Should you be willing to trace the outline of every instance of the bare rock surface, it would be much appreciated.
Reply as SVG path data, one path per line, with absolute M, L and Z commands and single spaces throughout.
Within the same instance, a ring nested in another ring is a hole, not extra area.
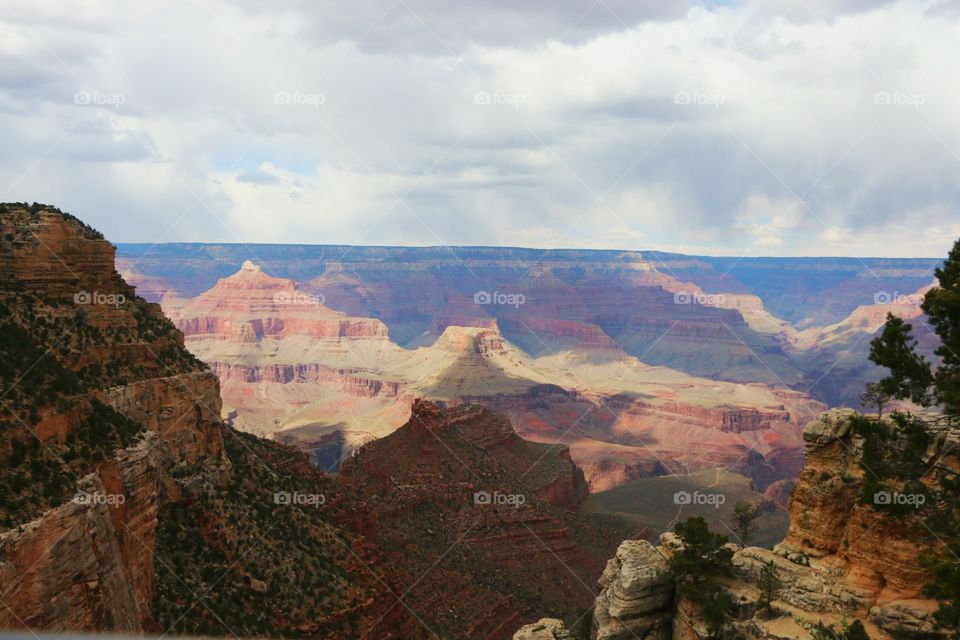
M 592 638 L 596 640 L 618 640 L 637 637 L 655 640 L 670 640 L 673 614 L 674 583 L 669 574 L 666 560 L 651 543 L 644 540 L 627 540 L 620 545 L 614 557 L 610 559 L 598 583 L 601 590 L 595 602 Z
M 562 621 L 557 619 L 547 618 L 542 618 L 538 622 L 522 626 L 513 636 L 513 640 L 573 640 L 573 637 Z

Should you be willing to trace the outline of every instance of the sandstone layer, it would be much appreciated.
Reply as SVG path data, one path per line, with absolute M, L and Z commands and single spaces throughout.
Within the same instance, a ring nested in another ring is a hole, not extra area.
M 455 400 L 496 378 L 489 360 L 508 361 L 511 351 L 495 330 L 451 331 L 441 346 L 448 366 L 459 362 L 472 373 L 456 379 L 430 377 L 437 364 L 425 358 L 409 363 L 456 408 L 416 401 L 412 414 L 400 397 L 391 397 L 390 408 L 407 415 L 406 425 L 354 452 L 337 482 L 315 469 L 300 451 L 223 427 L 217 377 L 183 348 L 183 337 L 152 304 L 142 301 L 112 268 L 112 247 L 97 233 L 66 214 L 41 206 L 2 207 L 0 317 L 3 384 L 8 408 L 0 444 L 0 588 L 5 593 L 0 625 L 7 629 L 241 636 L 306 635 L 323 638 L 508 637 L 521 617 L 555 616 L 592 601 L 592 584 L 623 532 L 609 522 L 578 513 L 588 485 L 566 448 L 522 440 L 506 418 Z M 297 340 L 320 341 L 344 361 L 360 339 L 387 354 L 396 350 L 375 320 L 354 320 L 299 298 L 297 291 L 250 266 L 224 286 L 232 291 L 225 299 L 201 299 L 209 314 L 185 315 L 184 329 L 227 347 L 275 342 L 279 351 L 296 350 Z M 257 371 L 282 382 L 345 373 L 321 368 L 287 369 L 282 365 Z M 360 397 L 402 393 L 386 384 L 366 385 L 358 374 L 351 388 Z M 528 579 L 535 572 L 550 579 L 546 589 Z M 242 359 L 222 371 L 242 371 Z
M 585 469 L 592 490 L 603 490 L 642 476 L 726 466 L 751 476 L 762 491 L 772 481 L 795 477 L 801 465 L 800 427 L 824 407 L 801 392 L 759 384 L 738 384 L 698 378 L 666 368 L 649 366 L 629 354 L 597 324 L 582 320 L 559 320 L 560 301 L 545 297 L 538 305 L 544 316 L 527 313 L 490 317 L 471 301 L 450 300 L 446 315 L 435 317 L 430 327 L 440 333 L 422 338 L 415 349 L 396 345 L 382 321 L 332 311 L 319 289 L 270 275 L 249 261 L 237 272 L 191 300 L 166 308 L 186 335 L 186 346 L 219 375 L 224 399 L 224 417 L 235 427 L 303 447 L 323 469 L 333 470 L 356 447 L 393 431 L 406 420 L 406 408 L 414 398 L 425 397 L 451 407 L 461 403 L 480 403 L 509 416 L 523 438 L 569 446 L 574 461 Z M 637 268 L 631 274 L 633 285 L 647 287 L 670 280 Z M 563 284 L 544 269 L 538 278 L 538 287 L 562 289 Z M 523 346 L 512 343 L 508 336 L 520 337 Z
M 365 534 L 385 549 L 398 549 L 396 570 L 409 587 L 409 606 L 421 616 L 429 616 L 452 637 L 508 638 L 523 618 L 564 615 L 589 607 L 595 595 L 591 586 L 625 530 L 576 512 L 587 491 L 583 476 L 562 448 L 528 442 L 516 436 L 507 419 L 479 406 L 442 409 L 424 400 L 414 404 L 409 421 L 394 433 L 361 447 L 343 466 L 340 477 L 343 487 L 362 501 L 372 514 Z M 398 630 L 402 636 L 422 634 L 414 619 Z M 432 579 L 417 580 L 428 569 Z
M 809 576 L 784 598 L 820 608 L 838 608 L 863 615 L 893 634 L 934 633 L 931 614 L 937 605 L 921 596 L 922 586 L 930 580 L 930 573 L 919 564 L 920 553 L 935 550 L 940 546 L 937 537 L 919 521 L 910 517 L 895 518 L 858 499 L 857 495 L 865 473 L 861 465 L 863 439 L 851 427 L 852 410 L 832 410 L 805 427 L 804 436 L 807 443 L 806 462 L 790 500 L 790 525 L 785 540 L 777 550 L 789 558 L 809 557 Z M 957 435 L 936 430 L 924 458 L 954 468 L 960 466 L 956 453 Z M 924 479 L 933 482 L 934 473 Z

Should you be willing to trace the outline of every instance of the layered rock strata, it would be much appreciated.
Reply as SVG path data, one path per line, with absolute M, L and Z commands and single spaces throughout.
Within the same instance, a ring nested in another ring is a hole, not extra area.
M 591 636 L 592 640 L 626 640 L 630 638 L 643 638 L 651 640 L 670 640 L 672 636 L 674 596 L 674 582 L 669 572 L 666 560 L 651 543 L 643 540 L 627 540 L 620 545 L 614 557 L 610 559 L 599 581 L 600 592 L 596 599 L 593 614 L 593 630 Z
M 149 622 L 153 587 L 153 552 L 158 506 L 163 499 L 167 473 L 172 467 L 222 455 L 218 379 L 182 349 L 182 337 L 167 323 L 158 306 L 143 302 L 113 269 L 114 248 L 97 233 L 69 215 L 44 206 L 2 205 L 0 273 L 4 333 L 28 329 L 18 343 L 5 342 L 5 383 L 9 414 L 4 416 L 4 481 L 21 493 L 18 513 L 33 512 L 34 518 L 0 534 L 0 585 L 5 605 L 0 612 L 0 627 L 141 632 Z M 27 471 L 18 452 L 43 452 L 31 460 L 27 490 L 22 490 Z

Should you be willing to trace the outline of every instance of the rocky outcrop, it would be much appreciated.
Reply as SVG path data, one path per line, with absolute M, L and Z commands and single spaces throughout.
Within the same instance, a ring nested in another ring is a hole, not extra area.
M 891 634 L 907 637 L 922 633 L 935 634 L 932 614 L 937 605 L 921 595 L 922 586 L 931 579 L 928 571 L 920 566 L 918 559 L 922 552 L 935 550 L 938 545 L 936 537 L 924 535 L 923 526 L 909 517 L 895 517 L 859 500 L 858 495 L 865 473 L 860 463 L 864 439 L 855 433 L 851 421 L 857 413 L 846 409 L 827 411 L 805 428 L 804 438 L 807 443 L 806 464 L 798 480 L 789 504 L 790 525 L 784 541 L 774 553 L 755 549 L 745 549 L 736 556 L 743 566 L 755 569 L 758 561 L 774 560 L 789 578 L 783 597 L 785 601 L 808 610 L 843 611 L 869 619 Z M 926 456 L 930 460 L 942 458 L 945 465 L 957 467 L 956 435 L 935 431 Z
M 106 389 L 102 394 L 103 400 L 120 413 L 150 430 L 159 434 L 178 462 L 192 464 L 206 457 L 220 454 L 224 448 L 219 426 L 221 406 L 218 379 L 208 371 L 200 371 L 140 381 L 118 387 Z
M 923 524 L 911 514 L 896 516 L 857 497 L 865 474 L 860 463 L 864 449 L 863 427 L 855 424 L 858 414 L 850 409 L 836 409 L 823 413 L 805 427 L 806 463 L 789 502 L 790 525 L 784 542 L 772 549 L 732 546 L 734 574 L 718 579 L 737 604 L 738 614 L 728 621 L 730 631 L 750 640 L 811 637 L 809 625 L 819 622 L 837 627 L 844 621 L 860 620 L 871 638 L 883 640 L 930 640 L 949 637 L 951 630 L 937 627 L 933 615 L 938 603 L 922 596 L 922 587 L 931 577 L 918 561 L 921 553 L 938 549 L 937 537 L 922 534 Z M 660 535 L 660 548 L 644 541 L 628 540 L 622 543 L 599 580 L 600 590 L 593 609 L 593 640 L 608 638 L 655 638 L 663 640 L 706 640 L 710 636 L 695 601 L 677 597 L 666 559 L 682 544 L 674 532 Z M 960 468 L 960 457 L 956 452 L 959 437 L 930 420 L 930 440 L 922 458 L 953 470 Z M 750 607 L 758 600 L 757 580 L 763 565 L 772 565 L 783 585 L 771 611 L 764 613 Z M 936 483 L 937 471 L 924 476 L 924 482 Z M 892 443 L 892 451 L 899 451 L 905 443 Z M 770 489 L 772 494 L 782 494 L 783 486 Z M 526 626 L 523 631 L 528 634 L 535 625 Z
M 141 632 L 150 624 L 154 571 L 153 553 L 159 505 L 167 498 L 170 471 L 178 464 L 187 465 L 222 455 L 219 387 L 215 376 L 181 347 L 183 339 L 155 305 L 144 302 L 114 271 L 114 248 L 96 232 L 69 215 L 45 206 L 0 205 L 2 228 L 0 239 L 0 318 L 4 333 L 24 330 L 16 340 L 4 340 L 2 357 L 6 363 L 4 386 L 17 413 L 2 418 L 0 462 L 6 488 L 26 485 L 20 500 L 32 499 L 35 516 L 0 534 L 0 588 L 6 606 L 0 611 L 0 627 L 71 631 L 106 631 Z M 19 446 L 44 452 L 43 459 L 34 458 L 28 466 L 13 455 Z M 3 516 L 9 522 L 9 501 L 4 501 Z
M 549 618 L 544 618 L 535 623 L 526 625 L 520 628 L 513 636 L 513 640 L 574 640 L 573 636 L 561 620 Z
M 627 540 L 620 545 L 614 557 L 610 559 L 599 581 L 600 592 L 595 601 L 593 616 L 593 630 L 591 636 L 592 640 L 626 640 L 630 638 L 643 638 L 651 640 L 670 640 L 672 635 L 674 596 L 674 582 L 669 573 L 666 560 L 651 543 L 643 540 Z

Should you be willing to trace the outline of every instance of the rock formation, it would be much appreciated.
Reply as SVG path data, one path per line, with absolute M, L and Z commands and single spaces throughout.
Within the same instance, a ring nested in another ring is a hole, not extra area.
M 588 487 L 566 448 L 528 442 L 517 436 L 507 419 L 475 405 L 448 409 L 417 401 L 405 427 L 359 450 L 345 465 L 339 483 L 320 473 L 296 450 L 223 428 L 217 378 L 183 348 L 183 338 L 152 304 L 146 303 L 113 271 L 113 249 L 100 235 L 68 215 L 44 206 L 7 205 L 2 208 L 0 316 L 3 383 L 9 410 L 0 441 L 0 521 L 0 589 L 5 593 L 0 628 L 80 632 L 93 631 L 382 638 L 392 634 L 410 638 L 459 635 L 507 638 L 521 616 L 557 614 L 592 601 L 590 584 L 625 531 L 577 512 Z M 359 322 L 300 299 L 292 286 L 248 264 L 237 277 L 220 283 L 231 295 L 203 297 L 180 322 L 188 332 L 232 344 L 294 341 L 303 336 L 337 345 L 344 338 L 385 342 L 382 325 L 362 318 Z M 498 332 L 450 334 L 451 359 L 471 357 L 482 375 L 489 357 L 506 357 Z M 257 372 L 306 377 L 323 372 L 264 367 Z M 384 385 L 369 387 L 355 377 L 355 395 L 385 393 Z M 528 581 L 534 571 L 550 579 L 547 590 Z
M 440 637 L 509 637 L 523 618 L 564 615 L 589 607 L 594 597 L 592 583 L 625 530 L 575 512 L 586 495 L 585 480 L 564 449 L 525 441 L 514 433 L 508 420 L 478 406 L 443 409 L 428 401 L 415 402 L 409 422 L 392 434 L 363 446 L 342 466 L 340 479 L 344 488 L 363 502 L 373 515 L 365 534 L 383 548 L 405 550 L 397 556 L 397 571 L 410 585 L 410 607 L 421 616 L 433 615 Z M 404 635 L 418 632 L 415 619 L 401 630 Z M 436 563 L 429 580 L 418 581 L 418 577 Z
M 909 517 L 895 518 L 857 499 L 865 473 L 860 464 L 863 441 L 851 428 L 852 410 L 831 410 L 809 424 L 803 433 L 807 444 L 805 467 L 798 480 L 790 501 L 790 526 L 784 541 L 776 551 L 788 558 L 809 560 L 809 565 L 802 568 L 803 579 L 792 581 L 783 598 L 789 602 L 816 609 L 845 611 L 862 616 L 894 635 L 933 633 L 931 613 L 937 605 L 921 596 L 921 589 L 931 576 L 919 564 L 919 553 L 936 549 L 940 543 L 934 534 Z M 956 434 L 941 431 L 932 439 L 925 457 L 954 468 L 960 467 L 956 449 L 958 442 Z M 755 551 L 745 549 L 744 564 L 750 564 L 748 558 L 758 555 Z
M 0 627 L 64 630 L 110 629 L 131 632 L 143 631 L 153 593 L 153 550 L 158 508 L 166 474 L 173 466 L 221 456 L 223 443 L 219 429 L 220 402 L 217 379 L 182 348 L 182 337 L 167 323 L 158 306 L 143 302 L 113 269 L 114 248 L 98 234 L 67 214 L 42 206 L 2 205 L 0 212 L 0 321 L 5 335 L 3 379 L 7 409 L 3 418 L 3 520 L 18 526 L 0 534 L 0 586 L 6 606 L 0 612 Z
M 537 357 L 589 346 L 599 348 L 612 344 L 649 364 L 669 367 L 698 377 L 789 386 L 806 391 L 830 406 L 856 406 L 865 381 L 871 381 L 873 368 L 866 357 L 869 338 L 888 311 L 916 319 L 918 296 L 930 281 L 929 260 L 889 259 L 707 257 L 645 252 L 508 249 L 487 247 L 425 248 L 344 247 L 255 245 L 252 250 L 269 273 L 297 282 L 301 290 L 324 297 L 327 306 L 355 317 L 377 318 L 387 326 L 393 341 L 406 347 L 428 346 L 449 326 L 492 328 L 496 322 L 507 340 Z M 193 298 L 251 257 L 250 247 L 229 245 L 153 246 L 120 246 L 131 278 L 170 308 L 178 298 Z M 523 305 L 475 304 L 475 293 L 524 294 Z
M 562 620 L 548 618 L 544 618 L 533 624 L 526 625 L 517 631 L 513 636 L 513 640 L 574 640 L 573 637 Z
M 435 317 L 431 326 L 438 334 L 423 338 L 418 349 L 405 349 L 392 341 L 383 322 L 332 311 L 318 289 L 273 276 L 249 261 L 240 270 L 189 301 L 168 305 L 167 310 L 186 335 L 186 346 L 219 376 L 224 398 L 224 418 L 239 429 L 273 437 L 307 450 L 317 464 L 332 471 L 356 447 L 391 432 L 406 421 L 407 407 L 416 396 L 448 404 L 480 403 L 509 416 L 523 438 L 569 446 L 573 460 L 585 470 L 592 490 L 603 490 L 642 476 L 728 466 L 753 478 L 761 491 L 772 481 L 794 478 L 801 464 L 800 426 L 824 407 L 803 393 L 756 384 L 744 385 L 707 380 L 644 364 L 627 354 L 597 323 L 517 314 L 496 318 L 476 314 L 482 305 L 452 300 L 444 315 Z M 507 334 L 526 338 L 524 350 L 507 339 Z M 758 461 L 745 454 L 752 449 L 761 455 Z M 559 314 L 557 302 L 543 301 Z
M 642 540 L 627 540 L 620 545 L 614 557 L 610 559 L 599 581 L 600 592 L 596 599 L 593 614 L 593 631 L 591 637 L 595 640 L 625 640 L 629 638 L 643 638 L 651 640 L 668 640 L 672 638 L 674 595 L 674 584 L 665 559 L 650 542 Z
M 719 579 L 737 604 L 739 614 L 730 618 L 729 627 L 740 637 L 752 640 L 811 637 L 809 625 L 821 622 L 838 628 L 844 620 L 860 620 L 873 640 L 945 639 L 953 631 L 935 626 L 933 616 L 938 602 L 923 597 L 921 589 L 931 576 L 919 563 L 920 553 L 937 549 L 940 543 L 931 532 L 924 533 L 921 521 L 911 516 L 894 516 L 857 499 L 864 472 L 860 464 L 864 443 L 850 422 L 857 414 L 851 409 L 835 409 L 823 413 L 805 428 L 806 461 L 789 503 L 790 526 L 784 541 L 773 549 L 733 546 L 733 575 Z M 710 636 L 698 612 L 698 603 L 676 597 L 667 559 L 682 543 L 673 532 L 662 533 L 659 548 L 640 540 L 625 540 L 608 562 L 599 582 L 600 589 L 594 603 L 592 639 L 639 638 L 669 640 L 706 640 Z M 957 435 L 933 426 L 933 436 L 923 457 L 954 470 L 960 469 Z M 783 585 L 772 613 L 765 615 L 749 606 L 760 597 L 755 582 L 763 565 L 772 563 Z M 566 627 L 542 619 L 538 624 L 525 626 L 515 637 L 538 638 L 537 633 L 567 633 Z

